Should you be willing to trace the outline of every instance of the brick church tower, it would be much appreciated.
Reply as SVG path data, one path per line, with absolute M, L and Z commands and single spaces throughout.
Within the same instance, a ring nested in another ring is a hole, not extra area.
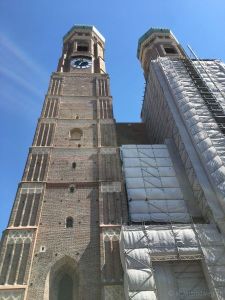
M 182 300 L 225 300 L 225 237 L 225 71 L 225 64 L 218 60 L 190 58 L 169 29 L 150 28 L 139 40 L 137 53 L 143 69 L 146 83 L 141 115 L 143 123 L 116 123 L 113 117 L 112 104 L 109 87 L 109 78 L 105 71 L 104 52 L 104 39 L 94 26 L 74 26 L 63 38 L 63 51 L 56 71 L 52 76 L 32 145 L 30 149 L 22 180 L 19 186 L 8 226 L 4 232 L 1 244 L 0 269 L 0 300 Z
M 64 36 L 62 56 L 59 60 L 57 72 L 52 74 L 33 142 L 30 149 L 21 183 L 19 185 L 8 226 L 3 235 L 2 242 L 0 268 L 0 299 L 26 300 L 101 299 L 120 299 L 122 292 L 122 269 L 120 265 L 118 240 L 121 224 L 127 220 L 126 206 L 119 159 L 119 152 L 116 141 L 116 132 L 109 86 L 109 78 L 105 70 L 104 51 L 104 37 L 92 26 L 75 26 Z

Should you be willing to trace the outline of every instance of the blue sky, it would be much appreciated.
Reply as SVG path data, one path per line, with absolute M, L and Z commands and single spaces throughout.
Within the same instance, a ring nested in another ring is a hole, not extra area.
M 189 43 L 201 58 L 217 58 L 225 61 L 225 0 L 189 0 L 185 1 L 179 0 L 138 0 L 116 0 L 112 1 L 100 0 L 93 1 L 69 0 L 41 0 L 37 1 L 31 0 L 1 0 L 0 5 L 0 108 L 1 112 L 0 125 L 1 131 L 0 206 L 0 232 L 6 227 L 8 219 L 19 181 L 22 175 L 29 147 L 31 145 L 36 125 L 47 89 L 50 75 L 56 68 L 61 49 L 63 35 L 75 24 L 94 24 L 106 39 L 106 66 L 111 79 L 111 91 L 114 102 L 114 113 L 117 121 L 139 121 L 141 102 L 144 90 L 144 81 L 141 68 L 136 57 L 137 41 L 140 36 L 151 27 L 163 27 L 170 28 L 184 47 Z

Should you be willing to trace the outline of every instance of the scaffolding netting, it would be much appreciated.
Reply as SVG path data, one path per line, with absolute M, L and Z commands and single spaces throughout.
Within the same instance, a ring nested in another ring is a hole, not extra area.
M 224 257 L 225 251 L 224 241 L 214 225 L 208 224 L 169 224 L 165 225 L 139 225 L 123 226 L 121 231 L 120 242 L 120 247 L 121 259 L 124 272 L 124 287 L 126 299 L 146 299 L 150 300 L 161 299 L 195 299 L 202 300 L 211 299 L 210 293 L 216 293 L 221 295 L 225 290 L 225 261 Z M 210 279 L 213 283 L 213 287 L 210 292 L 205 278 Z M 218 297 L 217 299 L 224 299 Z
M 145 221 L 162 222 L 179 222 L 186 223 L 190 222 L 190 216 L 189 216 L 181 188 L 177 179 L 173 164 L 166 145 L 123 145 L 121 148 L 121 155 L 122 159 L 129 206 L 130 217 L 132 222 L 141 222 Z

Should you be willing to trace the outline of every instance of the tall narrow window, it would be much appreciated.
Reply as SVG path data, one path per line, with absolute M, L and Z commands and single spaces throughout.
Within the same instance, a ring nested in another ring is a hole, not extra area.
M 71 217 L 67 217 L 66 220 L 66 228 L 72 228 L 73 226 L 73 218 Z

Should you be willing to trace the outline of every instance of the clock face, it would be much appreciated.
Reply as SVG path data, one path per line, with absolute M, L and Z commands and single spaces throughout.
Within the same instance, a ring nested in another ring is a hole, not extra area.
M 80 69 L 84 69 L 88 68 L 92 65 L 92 61 L 91 58 L 85 57 L 77 57 L 71 60 L 71 66 L 74 68 Z

